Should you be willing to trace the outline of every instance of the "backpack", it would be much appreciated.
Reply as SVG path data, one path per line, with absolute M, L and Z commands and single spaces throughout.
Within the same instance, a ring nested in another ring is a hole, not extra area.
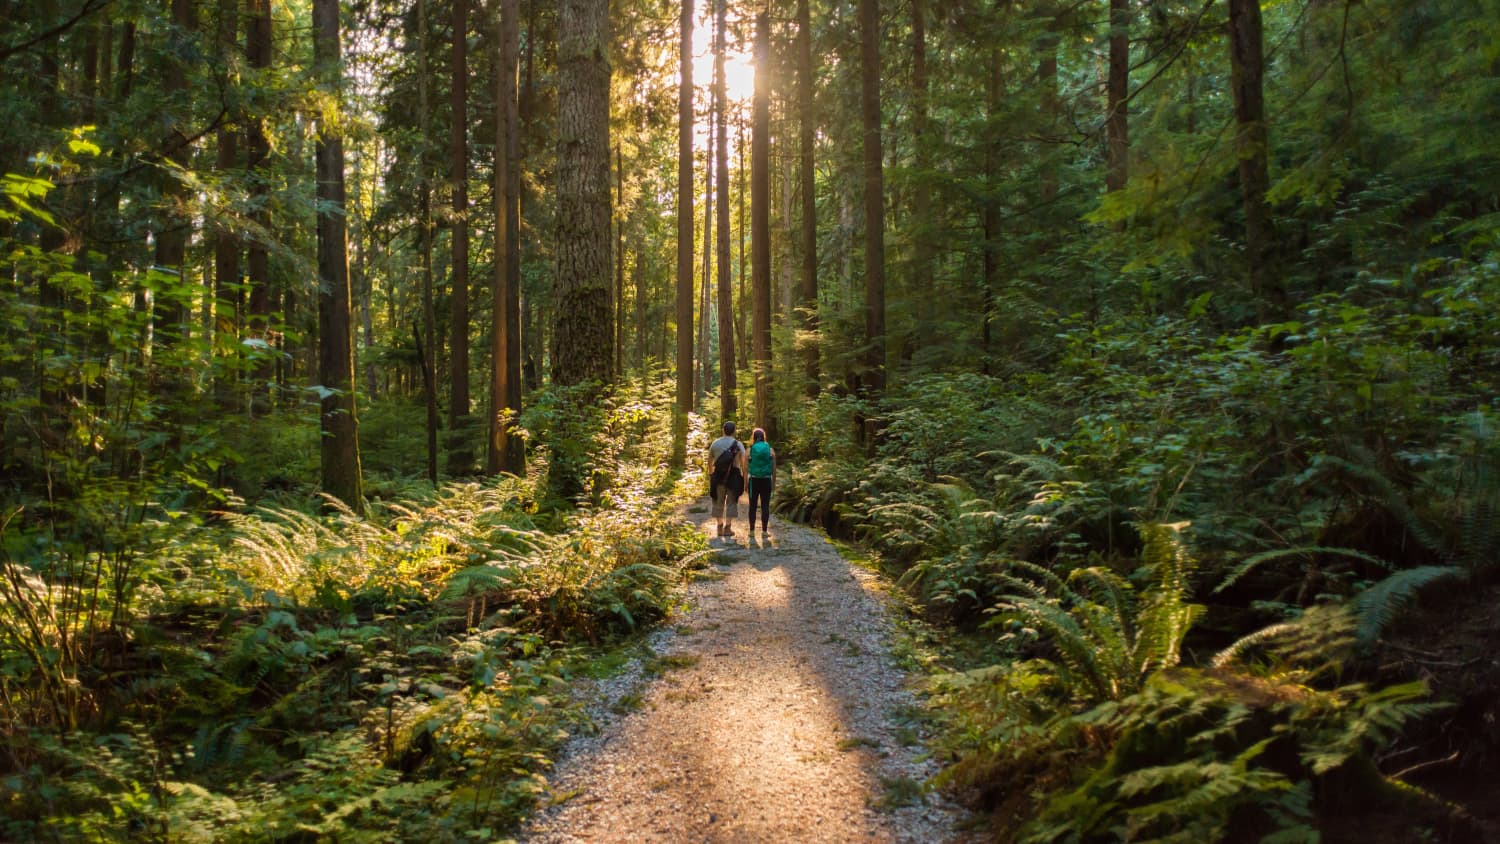
M 741 447 L 737 440 L 734 444 L 727 448 L 716 458 L 713 471 L 716 476 L 723 476 L 732 467 Z

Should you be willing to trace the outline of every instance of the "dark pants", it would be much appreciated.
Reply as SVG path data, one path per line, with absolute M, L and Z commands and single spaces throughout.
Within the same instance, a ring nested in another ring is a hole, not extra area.
M 768 477 L 753 477 L 749 477 L 749 526 L 752 531 L 755 523 L 758 500 L 761 507 L 761 524 L 764 529 L 768 524 L 769 518 L 769 501 L 773 486 L 773 479 Z

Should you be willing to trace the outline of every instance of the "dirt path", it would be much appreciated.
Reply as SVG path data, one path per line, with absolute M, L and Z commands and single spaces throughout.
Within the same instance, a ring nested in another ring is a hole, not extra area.
M 599 841 L 745 842 L 870 841 L 933 842 L 956 840 L 952 828 L 960 813 L 934 795 L 920 795 L 920 783 L 934 772 L 933 763 L 921 761 L 919 726 L 910 719 L 916 702 L 903 687 L 906 678 L 889 654 L 890 622 L 874 576 L 849 564 L 818 532 L 776 519 L 769 534 L 748 536 L 742 519 L 733 538 L 714 538 L 719 573 L 689 587 L 687 612 L 652 640 L 661 673 L 635 671 L 603 685 L 601 711 L 640 701 L 626 716 L 606 716 L 600 734 L 574 741 L 553 778 L 553 805 L 524 830 L 522 840 L 538 842 Z M 700 505 L 689 514 L 713 538 L 714 522 Z

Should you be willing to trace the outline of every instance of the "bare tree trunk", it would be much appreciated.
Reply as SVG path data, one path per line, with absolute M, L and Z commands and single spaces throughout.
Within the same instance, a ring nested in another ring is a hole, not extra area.
M 520 127 L 517 81 L 519 62 L 519 0 L 499 0 L 500 22 L 497 63 L 496 122 L 498 129 L 495 182 L 496 212 L 496 255 L 492 313 L 493 331 L 493 370 L 489 452 L 487 468 L 491 474 L 502 472 L 523 476 L 526 471 L 523 441 L 511 432 L 522 401 L 520 325 Z
M 622 146 L 617 143 L 615 149 L 616 201 L 615 213 L 616 217 L 614 310 L 615 334 L 614 349 L 615 371 L 623 377 L 626 371 L 625 360 L 625 326 L 627 321 L 625 315 L 624 274 L 625 254 L 625 217 L 623 187 L 624 179 Z
M 752 106 L 751 175 L 753 321 L 752 325 L 756 423 L 767 431 L 768 437 L 774 439 L 771 410 L 771 307 L 769 143 L 770 55 L 770 25 L 767 13 L 761 12 L 756 18 L 754 91 Z
M 423 336 L 425 348 L 420 349 L 425 397 L 427 462 L 429 480 L 435 487 L 438 482 L 438 439 L 439 417 L 436 393 L 436 320 L 433 290 L 432 255 L 433 243 L 433 226 L 431 208 L 431 188 L 428 180 L 426 140 L 429 136 L 429 88 L 430 70 L 427 51 L 428 24 L 426 0 L 417 0 L 418 31 L 417 35 L 419 132 L 417 162 L 419 175 L 418 220 L 422 271 Z
M 797 45 L 799 120 L 799 178 L 801 197 L 801 280 L 800 289 L 801 328 L 813 336 L 818 330 L 818 274 L 815 163 L 814 159 L 816 126 L 814 84 L 814 70 L 811 48 L 811 26 L 808 0 L 797 0 Z M 803 364 L 808 398 L 816 398 L 820 388 L 820 341 L 811 341 L 806 344 Z
M 451 185 L 453 220 L 451 235 L 452 256 L 450 302 L 450 385 L 448 471 L 451 475 L 464 475 L 472 471 L 473 455 L 469 438 L 470 391 L 469 386 L 469 236 L 467 180 L 468 172 L 467 149 L 467 76 L 468 0 L 452 0 L 451 39 L 451 140 L 449 180 Z
M 613 380 L 610 273 L 609 94 L 610 68 L 608 63 L 609 25 L 607 0 L 560 0 L 558 26 L 557 268 L 552 363 L 553 381 L 566 386 L 595 380 L 602 388 Z
M 1060 111 L 1057 52 L 1059 41 L 1057 26 L 1056 10 L 1049 3 L 1044 5 L 1041 12 L 1046 18 L 1046 30 L 1040 39 L 1037 76 L 1041 92 L 1041 107 L 1044 126 L 1043 157 L 1041 164 L 1041 200 L 1048 205 L 1056 201 L 1059 188 L 1058 158 L 1050 148 L 1055 143 L 1054 136 Z
M 177 274 L 179 282 L 174 293 L 156 289 L 152 309 L 153 335 L 157 344 L 171 346 L 186 335 L 190 318 L 190 307 L 186 297 L 186 249 L 192 224 L 191 219 L 180 211 L 186 194 L 181 182 L 168 174 L 161 183 L 162 205 L 170 209 L 158 221 L 155 233 L 156 243 L 154 265 L 163 271 Z M 191 148 L 181 116 L 174 116 L 172 127 L 161 143 L 170 161 L 181 171 L 190 164 Z M 163 87 L 170 97 L 178 97 L 187 90 L 187 75 L 182 59 L 175 56 L 166 59 L 163 71 Z M 194 10 L 192 0 L 171 0 L 172 23 L 182 38 L 186 38 L 194 26 Z
M 319 121 L 315 153 L 319 207 L 317 218 L 319 286 L 318 303 L 319 343 L 319 380 L 325 392 L 321 402 L 321 461 L 323 489 L 357 512 L 363 512 L 362 480 L 356 415 L 351 302 L 344 210 L 345 196 L 342 127 L 324 117 Z M 337 97 L 342 89 L 338 0 L 313 0 L 314 58 L 320 84 Z
M 910 289 L 915 299 L 916 326 L 913 335 L 918 335 L 923 328 L 934 324 L 935 295 L 933 289 L 932 209 L 929 175 L 931 171 L 931 145 L 928 139 L 929 129 L 928 99 L 929 89 L 926 62 L 926 16 L 924 0 L 912 0 L 912 80 L 913 94 L 911 131 L 916 173 L 912 201 L 913 266 Z M 902 358 L 908 361 L 923 340 L 920 336 L 911 336 L 902 345 Z
M 692 137 L 694 123 L 692 65 L 692 38 L 694 5 L 692 0 L 681 0 L 679 57 L 678 126 L 676 303 L 676 396 L 674 420 L 674 464 L 679 467 L 685 464 L 687 415 L 694 406 L 693 337 L 693 261 L 694 227 L 693 198 L 694 194 Z
M 252 416 L 262 416 L 271 411 L 268 388 L 274 374 L 274 360 L 268 351 L 272 340 L 271 319 L 273 297 L 270 286 L 269 253 L 266 244 L 270 227 L 268 174 L 270 147 L 265 131 L 265 115 L 256 113 L 247 119 L 247 163 L 253 211 L 251 217 L 256 232 L 247 245 L 246 266 L 248 293 L 246 332 L 249 338 L 261 346 L 257 351 L 260 357 L 252 372 L 249 411 Z M 269 0 L 247 0 L 246 62 L 253 71 L 268 71 L 272 62 L 272 23 Z
M 880 74 L 880 0 L 860 0 L 861 58 L 862 81 L 861 92 L 864 159 L 865 253 L 865 364 L 860 383 L 864 391 L 872 396 L 882 393 L 885 386 L 885 295 L 883 161 L 881 125 Z
M 715 142 L 716 228 L 718 322 L 720 351 L 720 394 L 722 419 L 733 420 L 737 409 L 737 368 L 735 356 L 734 317 L 730 273 L 731 250 L 730 237 L 726 84 L 725 77 L 725 58 L 727 39 L 727 0 L 715 0 L 716 20 L 714 45 L 715 65 L 713 91 L 713 105 L 716 134 Z
M 715 133 L 715 123 L 710 113 L 709 120 L 708 145 L 704 152 L 705 175 L 705 188 L 702 279 L 700 295 L 699 346 L 699 360 L 701 368 L 699 383 L 699 404 L 701 408 L 707 392 L 712 386 L 712 362 L 710 354 L 710 338 L 709 327 L 712 323 L 712 287 L 711 260 L 714 252 L 712 231 L 713 211 L 713 141 Z
M 1231 77 L 1236 127 L 1235 145 L 1239 160 L 1238 169 L 1242 194 L 1249 282 L 1263 317 L 1271 318 L 1285 309 L 1285 292 L 1274 266 L 1272 251 L 1274 235 L 1266 195 L 1269 189 L 1268 139 L 1262 82 L 1264 68 L 1261 13 L 1258 0 L 1228 0 Z
M 214 262 L 213 318 L 214 356 L 232 347 L 239 328 L 235 292 L 239 281 L 242 244 L 233 226 L 223 226 L 215 233 Z M 218 14 L 217 48 L 226 59 L 235 48 L 238 31 L 237 0 L 220 0 Z M 238 156 L 238 133 L 228 125 L 218 129 L 215 168 L 220 174 L 229 174 L 235 167 Z M 214 384 L 216 401 L 221 408 L 232 409 L 235 403 L 234 389 L 236 380 L 233 371 L 221 369 L 215 373 Z M 242 122 L 243 116 L 236 115 L 236 122 Z
M 749 257 L 746 252 L 746 208 L 747 198 L 746 181 L 748 168 L 746 154 L 744 120 L 739 120 L 737 127 L 737 145 L 739 168 L 738 202 L 739 208 L 737 232 L 739 253 L 737 295 L 738 306 L 735 310 L 736 346 L 740 369 L 749 369 L 749 344 L 746 337 L 746 322 L 747 302 L 746 279 Z
M 1124 188 L 1128 181 L 1128 109 L 1130 0 L 1110 0 L 1109 60 L 1107 86 L 1106 147 L 1106 192 L 1112 192 Z

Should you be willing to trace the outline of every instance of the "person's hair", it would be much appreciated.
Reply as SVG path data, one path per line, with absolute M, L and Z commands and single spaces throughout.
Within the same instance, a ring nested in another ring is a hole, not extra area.
M 723 423 L 722 431 L 726 435 L 731 435 L 735 430 L 735 423 L 731 421 L 727 421 Z
M 752 436 L 754 442 L 760 442 L 765 441 L 766 436 L 764 430 L 760 428 L 754 428 Z

